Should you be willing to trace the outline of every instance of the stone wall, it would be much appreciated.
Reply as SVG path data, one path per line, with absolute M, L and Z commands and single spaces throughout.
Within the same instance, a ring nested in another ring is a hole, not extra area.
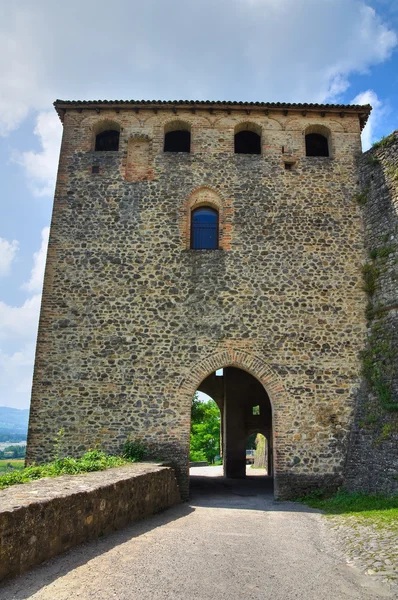
M 77 476 L 63 476 L 52 479 L 44 479 L 25 484 L 13 486 L 0 492 L 0 581 L 20 574 L 32 567 L 77 545 L 118 529 L 137 520 L 165 509 L 181 501 L 174 472 L 171 468 L 148 464 L 136 464 Z
M 363 359 L 365 370 L 365 379 L 358 394 L 357 407 L 351 441 L 345 484 L 350 490 L 380 491 L 389 492 L 398 491 L 398 132 L 394 132 L 383 143 L 361 156 L 360 164 L 362 195 L 358 198 L 363 207 L 365 230 L 365 243 L 367 252 L 366 267 L 367 278 L 364 283 L 368 297 L 368 337 Z
M 57 106 L 63 116 L 64 130 L 47 261 L 34 376 L 27 455 L 29 461 L 41 462 L 52 457 L 56 432 L 63 427 L 65 452 L 76 455 L 98 444 L 111 453 L 119 450 L 127 436 L 140 439 L 155 457 L 174 460 L 184 496 L 188 489 L 188 459 L 191 403 L 195 390 L 210 373 L 227 365 L 247 370 L 264 385 L 273 406 L 275 492 L 282 497 L 294 494 L 295 486 L 308 488 L 341 483 L 360 367 L 358 356 L 365 336 L 365 296 L 362 291 L 361 265 L 363 258 L 361 209 L 353 199 L 358 190 L 357 158 L 360 151 L 360 109 L 322 108 L 265 111 L 255 106 L 213 107 L 97 105 Z M 220 215 L 220 249 L 210 251 L 189 249 L 190 210 L 199 204 L 217 207 Z M 177 118 L 190 126 L 192 153 L 163 153 L 164 133 Z M 121 129 L 119 152 L 93 152 L 93 133 L 103 120 L 117 121 Z M 262 132 L 262 155 L 234 155 L 234 132 L 247 126 Z M 331 157 L 305 157 L 305 131 L 328 131 Z M 132 154 L 137 144 L 139 148 L 136 170 Z

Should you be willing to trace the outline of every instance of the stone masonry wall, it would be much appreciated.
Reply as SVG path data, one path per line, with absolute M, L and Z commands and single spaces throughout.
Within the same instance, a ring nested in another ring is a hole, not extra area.
M 366 266 L 369 280 L 364 282 L 368 292 L 368 330 L 367 345 L 364 355 L 365 379 L 358 395 L 357 407 L 351 441 L 345 483 L 350 490 L 364 490 L 370 492 L 398 492 L 398 486 L 398 131 L 362 156 L 360 162 L 361 182 L 363 191 L 360 200 L 363 204 L 367 258 Z
M 214 370 L 231 365 L 247 370 L 263 383 L 273 406 L 274 453 L 277 495 L 285 497 L 318 486 L 334 487 L 341 483 L 360 367 L 358 356 L 365 336 L 365 296 L 362 290 L 361 264 L 363 259 L 361 209 L 353 199 L 358 190 L 357 159 L 360 149 L 360 122 L 357 113 L 320 112 L 244 110 L 143 108 L 118 110 L 103 106 L 99 109 L 69 108 L 64 115 L 64 131 L 52 221 L 37 348 L 27 453 L 28 461 L 43 461 L 52 457 L 56 432 L 64 427 L 65 453 L 78 454 L 98 444 L 110 452 L 118 451 L 128 435 L 142 440 L 154 456 L 175 461 L 182 492 L 186 496 L 191 400 L 201 381 Z M 200 204 L 218 207 L 220 214 L 220 250 L 189 250 L 190 209 Z M 191 154 L 163 152 L 163 135 L 175 119 L 190 125 L 192 140 Z M 119 152 L 93 152 L 93 131 L 102 120 L 116 121 L 121 127 Z M 234 131 L 247 125 L 262 131 L 262 155 L 234 155 Z M 305 129 L 328 131 L 332 152 L 329 158 L 305 157 Z M 130 138 L 147 141 L 140 146 L 139 163 L 134 176 Z
M 0 492 L 0 581 L 20 574 L 32 567 L 77 545 L 121 528 L 132 522 L 160 511 L 180 502 L 180 497 L 174 472 L 171 468 L 142 463 L 76 476 L 64 476 L 13 486 Z

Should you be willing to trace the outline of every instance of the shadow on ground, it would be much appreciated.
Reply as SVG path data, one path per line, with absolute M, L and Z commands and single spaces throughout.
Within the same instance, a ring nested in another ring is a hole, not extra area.
M 221 476 L 209 477 L 198 475 L 192 475 L 190 479 L 190 486 L 191 492 L 189 501 L 173 507 L 166 511 L 130 525 L 124 529 L 110 534 L 105 537 L 79 546 L 39 566 L 15 579 L 3 584 L 0 590 L 0 600 L 26 600 L 42 589 L 71 571 L 79 568 L 98 556 L 105 554 L 116 547 L 174 521 L 185 518 L 198 509 L 205 508 L 215 509 L 219 508 L 262 511 L 297 512 L 321 512 L 298 503 L 275 501 L 273 495 L 273 481 L 271 477 L 248 477 L 244 479 L 227 479 Z

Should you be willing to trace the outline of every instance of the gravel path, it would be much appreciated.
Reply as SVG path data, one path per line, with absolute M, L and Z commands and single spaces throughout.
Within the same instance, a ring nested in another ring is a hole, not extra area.
M 244 481 L 225 480 L 221 477 L 206 478 L 195 475 L 192 479 L 192 497 L 190 501 L 92 543 L 80 546 L 0 588 L 0 600 L 32 599 L 49 600 L 128 600 L 132 599 L 219 600 L 302 600 L 337 600 L 344 599 L 361 600 L 395 597 L 389 589 L 352 566 L 348 566 L 335 545 L 334 537 L 325 518 L 316 511 L 298 504 L 286 502 L 274 503 L 266 478 L 253 477 Z
M 338 548 L 348 563 L 354 566 L 374 580 L 387 585 L 395 592 L 394 598 L 398 598 L 398 541 L 396 529 L 390 530 L 363 523 L 355 517 L 331 516 L 326 519 Z

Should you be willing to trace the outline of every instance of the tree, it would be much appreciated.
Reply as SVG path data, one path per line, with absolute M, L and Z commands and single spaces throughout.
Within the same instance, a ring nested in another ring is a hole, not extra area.
M 266 459 L 266 440 L 265 436 L 260 433 L 258 433 L 255 439 L 256 449 L 254 459 L 254 468 L 267 468 Z
M 200 401 L 196 392 L 192 403 L 191 418 L 190 453 L 190 460 L 195 461 L 206 461 L 210 463 L 214 463 L 215 457 L 220 454 L 220 412 L 218 407 L 214 400 Z

